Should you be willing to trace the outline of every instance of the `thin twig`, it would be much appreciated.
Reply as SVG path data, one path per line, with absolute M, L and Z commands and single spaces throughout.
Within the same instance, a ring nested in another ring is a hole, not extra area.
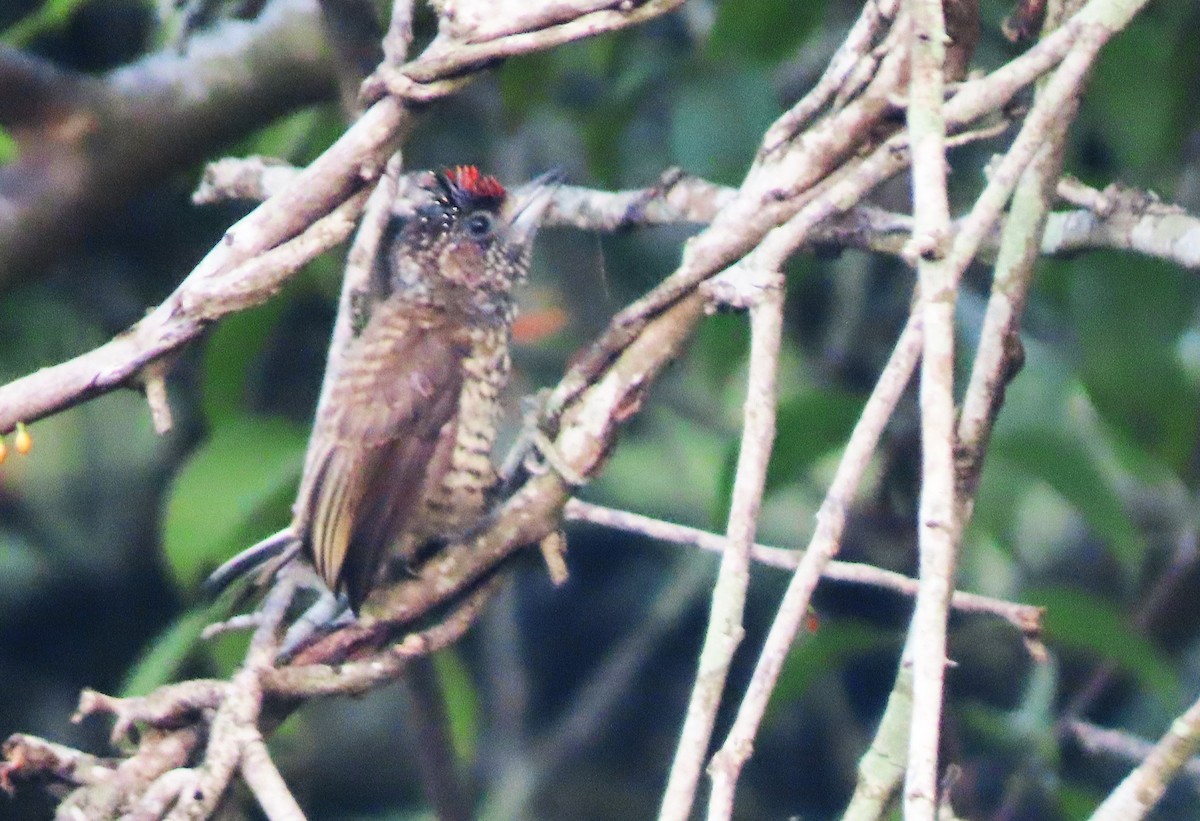
M 240 773 L 269 821 L 304 821 L 305 816 L 273 761 L 261 735 L 256 738 L 249 738 L 245 740 L 241 755 Z
M 1079 719 L 1073 719 L 1065 722 L 1065 728 L 1078 742 L 1081 747 L 1089 753 L 1106 755 L 1116 757 L 1139 764 L 1147 759 L 1154 751 L 1154 743 L 1124 731 L 1101 727 Z M 1181 772 L 1191 780 L 1193 789 L 1200 787 L 1200 758 L 1193 756 L 1188 758 Z
M 907 124 L 911 141 L 914 230 L 911 248 L 918 272 L 919 300 L 913 311 L 922 314 L 924 333 L 920 381 L 920 405 L 922 456 L 918 530 L 920 586 L 910 627 L 913 683 L 912 715 L 903 806 L 905 817 L 914 821 L 934 821 L 938 810 L 938 762 L 946 659 L 947 623 L 957 560 L 954 454 L 954 315 L 957 292 L 945 256 L 950 236 L 950 219 L 947 189 L 946 124 L 943 110 L 946 31 L 941 0 L 918 0 L 912 3 L 912 67 Z
M 572 499 L 564 507 L 564 520 L 578 521 L 647 536 L 670 543 L 694 546 L 710 552 L 723 553 L 728 543 L 727 537 L 722 535 L 630 512 Z M 1041 607 L 956 590 L 951 601 L 952 607 L 960 612 L 990 615 L 1007 621 L 1029 641 L 1031 652 L 1043 652 L 1037 642 L 1041 629 Z M 832 560 L 824 568 L 820 577 L 827 580 L 875 587 L 911 597 L 917 593 L 918 581 L 901 573 L 866 564 Z M 796 569 L 805 554 L 801 551 L 756 544 L 751 547 L 751 558 L 766 566 L 792 571 Z
M 1169 730 L 1155 745 L 1139 766 L 1132 771 L 1102 803 L 1091 817 L 1091 821 L 1137 821 L 1147 816 L 1164 794 L 1167 786 L 1178 774 L 1200 747 L 1200 700 L 1196 700 L 1187 711 L 1173 721 Z
M 785 593 L 765 640 L 748 687 L 722 749 L 747 750 L 751 747 L 784 663 L 808 611 L 813 592 L 825 568 L 840 548 L 850 505 L 861 482 L 880 436 L 911 376 L 919 355 L 921 338 L 919 318 L 913 316 L 903 331 L 851 434 L 828 491 L 817 514 L 817 527 Z
M 167 816 L 168 821 L 183 821 L 211 816 L 236 772 L 244 768 L 246 751 L 263 741 L 257 725 L 263 702 L 262 678 L 273 666 L 279 647 L 279 631 L 296 590 L 293 582 L 283 579 L 270 590 L 261 608 L 262 618 L 252 637 L 245 661 L 230 683 L 225 696 L 212 719 L 202 764 L 195 769 L 196 778 L 180 794 L 178 802 Z M 268 758 L 266 766 L 259 758 L 252 758 L 250 766 L 254 769 L 248 784 L 261 786 L 268 791 L 258 800 L 265 809 L 280 809 L 281 817 L 292 819 L 304 816 L 290 814 L 295 804 L 279 796 L 278 773 L 272 774 L 267 768 L 274 769 Z
M 194 785 L 196 778 L 194 770 L 184 767 L 169 771 L 158 777 L 146 790 L 121 821 L 158 821 L 165 816 L 182 792 Z
M 1061 173 L 1066 135 L 1078 109 L 1072 100 L 1059 111 L 1059 117 L 1049 128 L 1041 149 L 1020 178 L 1002 231 L 992 284 L 975 359 L 964 397 L 957 429 L 957 466 L 960 493 L 958 523 L 960 531 L 972 516 L 975 494 L 982 472 L 983 460 L 1008 382 L 1015 376 L 1023 361 L 1019 332 L 1021 319 L 1058 179 Z
M 757 161 L 761 161 L 791 141 L 837 96 L 851 97 L 858 89 L 843 94 L 845 85 L 852 74 L 859 75 L 860 63 L 867 63 L 868 72 L 872 72 L 878 62 L 871 58 L 871 53 L 880 34 L 896 13 L 897 0 L 868 0 L 862 12 L 831 59 L 825 71 L 813 88 L 782 117 L 773 124 L 763 137 Z
M 287 279 L 315 257 L 345 240 L 353 230 L 367 196 L 367 191 L 359 191 L 321 218 L 315 221 L 297 236 L 237 266 L 227 273 L 205 279 L 186 290 L 178 291 L 177 309 L 193 322 L 201 325 L 260 304 L 278 293 Z M 146 367 L 157 367 L 157 360 L 152 362 Z
M 161 363 L 157 363 L 153 366 L 146 368 L 143 375 L 143 390 L 150 411 L 152 424 L 156 433 L 164 435 L 170 431 L 173 425 L 173 421 L 165 379 L 164 368 Z
M 904 779 L 907 768 L 910 731 L 912 723 L 913 669 L 911 662 L 912 650 L 915 634 L 910 630 L 907 635 L 884 711 L 869 745 L 859 762 L 854 790 L 841 821 L 882 821 L 895 803 L 894 798 Z
M 82 691 L 77 711 L 71 718 L 72 722 L 79 723 L 88 715 L 107 714 L 114 716 L 115 720 L 110 736 L 111 743 L 118 745 L 130 737 L 134 726 L 147 725 L 161 729 L 168 729 L 186 724 L 193 715 L 202 711 L 216 708 L 224 698 L 229 685 L 226 681 L 211 679 L 195 679 L 175 684 L 164 685 L 145 697 L 116 698 L 88 688 Z
M 402 640 L 369 658 L 337 665 L 313 664 L 298 664 L 274 668 L 264 673 L 263 682 L 264 690 L 274 696 L 310 698 L 337 695 L 359 695 L 383 683 L 393 681 L 402 674 L 410 659 L 430 654 L 455 642 L 465 634 L 494 591 L 494 579 L 473 592 L 443 621 L 423 631 L 405 636 Z
M 0 766 L 0 788 L 10 794 L 15 790 L 15 782 L 27 779 L 48 778 L 71 785 L 94 784 L 110 779 L 113 775 L 113 763 L 96 756 L 59 744 L 26 734 L 14 734 L 4 741 L 2 749 L 3 762 Z
M 700 654 L 698 672 L 660 810 L 660 819 L 686 819 L 689 815 L 732 658 L 744 634 L 742 619 L 749 580 L 750 549 L 753 544 L 769 460 L 775 435 L 776 377 L 782 334 L 784 297 L 782 276 L 771 270 L 750 309 L 751 343 L 742 439 L 734 481 L 727 531 L 728 547 L 722 554 L 704 644 Z M 714 760 L 710 772 L 714 778 L 714 792 L 709 811 L 710 818 L 726 818 L 731 812 L 737 763 Z M 715 788 L 718 783 L 726 788 L 718 795 Z M 746 272 L 743 276 L 755 276 L 758 272 Z
M 401 65 L 407 58 L 413 37 L 412 24 L 414 0 L 393 0 L 391 17 L 388 30 L 383 40 L 383 52 L 385 61 L 392 65 Z

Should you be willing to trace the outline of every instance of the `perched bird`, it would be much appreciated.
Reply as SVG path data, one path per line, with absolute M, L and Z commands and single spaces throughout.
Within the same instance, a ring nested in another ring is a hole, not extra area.
M 527 276 L 534 236 L 558 178 L 548 174 L 510 193 L 495 179 L 467 165 L 429 176 L 424 201 L 393 215 L 383 235 L 366 304 L 355 318 L 353 335 L 331 358 L 307 453 L 291 525 L 222 565 L 208 580 L 209 589 L 219 589 L 250 569 L 278 556 L 271 570 L 302 554 L 334 593 L 344 596 L 356 614 L 392 558 L 412 566 L 426 546 L 467 533 L 481 522 L 496 477 L 491 458 L 500 409 L 499 396 L 510 373 L 510 341 L 515 313 L 513 287 Z

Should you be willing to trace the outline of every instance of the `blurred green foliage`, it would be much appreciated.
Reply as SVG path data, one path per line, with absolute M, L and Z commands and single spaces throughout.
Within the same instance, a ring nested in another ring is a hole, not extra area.
M 1124 673 L 1136 677 L 1143 692 L 1162 701 L 1168 712 L 1181 712 L 1185 707 L 1179 681 L 1162 651 L 1130 625 L 1124 613 L 1111 602 L 1083 591 L 1059 588 L 1055 589 L 1032 589 L 1024 592 L 1024 598 L 1031 603 L 1046 608 L 1045 631 L 1051 642 L 1065 650 L 1090 654 L 1116 663 Z
M 164 550 L 175 579 L 186 588 L 193 588 L 222 560 L 284 525 L 302 465 L 306 430 L 285 420 L 245 418 L 230 421 L 215 428 L 207 442 L 197 450 L 181 468 L 170 493 L 163 525 Z
M 710 56 L 720 61 L 740 58 L 769 66 L 777 63 L 799 49 L 821 23 L 824 10 L 821 3 L 795 3 L 788 0 L 749 0 L 738 3 L 723 3 L 716 9 L 716 18 L 707 44 Z
M 19 147 L 14 139 L 7 129 L 0 127 L 0 165 L 16 160 L 19 154 Z
M 76 11 L 89 2 L 89 0 L 45 0 L 37 8 L 14 24 L 0 31 L 0 41 L 15 47 L 26 47 L 38 37 L 64 25 Z
M 450 734 L 454 749 L 460 762 L 474 761 L 480 728 L 479 695 L 469 669 L 460 655 L 452 649 L 437 653 L 434 659 L 438 679 L 444 695 Z

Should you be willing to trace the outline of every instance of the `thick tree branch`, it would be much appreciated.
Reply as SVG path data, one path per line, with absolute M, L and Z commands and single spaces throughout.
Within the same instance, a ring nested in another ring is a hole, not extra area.
M 98 218 L 111 213 L 133 193 L 204 158 L 235 139 L 300 106 L 331 98 L 333 79 L 314 0 L 280 0 L 271 4 L 256 21 L 229 21 L 212 33 L 196 37 L 185 54 L 162 52 L 94 78 L 61 71 L 7 48 L 0 48 L 0 122 L 14 134 L 20 150 L 19 158 L 0 172 L 0 290 L 18 275 L 53 257 Z
M 1120 249 L 1194 269 L 1200 268 L 1200 219 L 1179 206 L 1161 201 L 1152 193 L 1115 184 L 1100 192 L 1070 178 L 1064 178 L 1057 186 L 1058 198 L 1079 208 L 1049 213 L 1040 243 L 1042 256 L 1073 256 L 1090 251 Z M 659 224 L 707 224 L 737 196 L 737 190 L 671 169 L 652 187 L 615 192 L 561 185 L 544 217 L 544 224 L 605 232 Z M 912 233 L 912 217 L 863 203 L 814 227 L 806 244 L 812 247 L 853 248 L 900 257 Z M 194 199 L 201 204 L 229 199 L 262 200 L 283 188 L 300 170 L 277 161 L 254 157 L 222 159 L 209 165 Z M 997 253 L 1001 232 L 993 231 L 983 239 L 979 256 L 990 259 Z

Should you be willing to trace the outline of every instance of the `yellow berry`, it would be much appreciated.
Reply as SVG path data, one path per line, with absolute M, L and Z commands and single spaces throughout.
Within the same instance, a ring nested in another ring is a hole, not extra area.
M 32 438 L 24 423 L 18 423 L 14 441 L 16 451 L 23 456 L 28 454 L 33 446 Z
M 7 446 L 2 436 L 0 436 L 0 464 L 2 464 L 7 456 Z

